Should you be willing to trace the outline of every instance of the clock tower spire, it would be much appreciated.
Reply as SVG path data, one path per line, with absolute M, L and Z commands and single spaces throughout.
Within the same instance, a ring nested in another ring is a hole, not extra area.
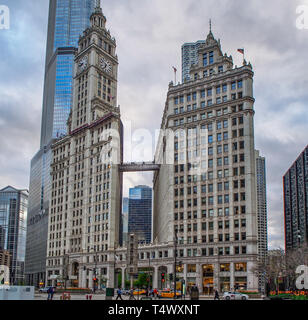
M 116 54 L 116 40 L 111 36 L 110 31 L 106 29 L 106 19 L 100 6 L 100 1 L 96 1 L 96 7 L 90 18 L 91 26 L 85 30 L 79 40 L 78 52 L 76 53 L 75 60 L 74 95 L 72 114 L 70 124 L 72 131 L 78 128 L 91 123 L 111 112 L 120 116 L 119 108 L 117 108 L 117 86 L 118 64 L 118 58 Z

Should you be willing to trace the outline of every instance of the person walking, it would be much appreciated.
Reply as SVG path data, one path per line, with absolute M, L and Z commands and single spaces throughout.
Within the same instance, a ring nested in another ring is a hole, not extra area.
M 158 292 L 156 288 L 153 290 L 153 294 L 154 298 L 157 298 Z
M 118 300 L 120 297 L 120 300 L 123 300 L 121 295 L 122 293 L 120 288 L 118 288 L 117 292 L 117 296 L 116 300 Z
M 133 293 L 134 291 L 134 289 L 131 289 L 130 292 L 129 300 L 136 300 Z
M 53 300 L 54 292 L 54 288 L 53 287 L 49 287 L 47 291 L 48 295 L 47 300 Z
M 214 300 L 220 300 L 219 293 L 217 289 L 215 291 L 215 295 Z

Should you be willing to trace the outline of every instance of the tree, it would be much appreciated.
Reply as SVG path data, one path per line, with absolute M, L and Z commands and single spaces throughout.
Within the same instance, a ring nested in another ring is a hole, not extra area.
M 286 258 L 284 250 L 280 248 L 276 250 L 272 250 L 268 252 L 268 256 L 263 258 L 259 258 L 258 262 L 252 270 L 258 277 L 264 276 L 266 281 L 268 281 L 272 289 L 278 292 L 279 290 L 279 278 L 286 275 Z

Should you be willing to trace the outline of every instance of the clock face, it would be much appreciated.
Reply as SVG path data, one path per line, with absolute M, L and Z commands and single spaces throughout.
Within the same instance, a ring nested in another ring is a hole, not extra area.
M 88 56 L 85 56 L 79 61 L 78 66 L 80 71 L 82 71 L 86 69 L 88 64 Z
M 100 63 L 100 65 L 103 70 L 104 71 L 110 73 L 112 73 L 112 66 L 110 62 L 104 58 L 101 58 Z

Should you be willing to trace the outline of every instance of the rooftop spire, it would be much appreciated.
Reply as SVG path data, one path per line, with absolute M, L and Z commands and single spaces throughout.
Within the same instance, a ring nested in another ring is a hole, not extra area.
M 212 21 L 210 18 L 209 23 L 209 30 L 211 34 L 212 31 Z
M 102 13 L 101 2 L 100 0 L 96 0 L 96 6 L 94 12 L 97 13 Z

